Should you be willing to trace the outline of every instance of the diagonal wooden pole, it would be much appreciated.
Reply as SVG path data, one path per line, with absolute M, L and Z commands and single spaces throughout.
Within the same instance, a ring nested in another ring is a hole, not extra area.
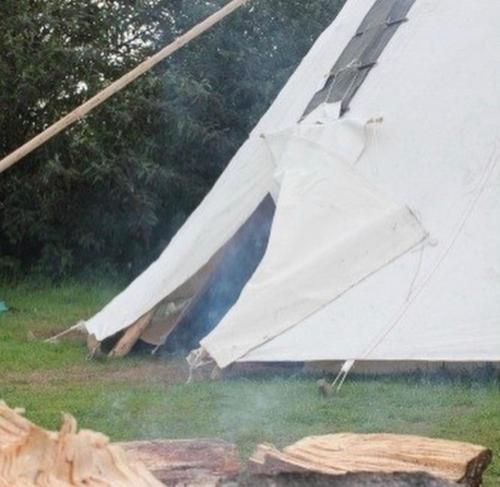
M 112 83 L 103 90 L 23 145 L 0 161 L 0 173 L 4 171 L 63 130 L 77 121 L 146 72 L 192 40 L 196 38 L 246 3 L 249 0 L 232 0 L 227 5 L 204 20 L 189 30 L 158 52 L 140 64 L 131 71 Z

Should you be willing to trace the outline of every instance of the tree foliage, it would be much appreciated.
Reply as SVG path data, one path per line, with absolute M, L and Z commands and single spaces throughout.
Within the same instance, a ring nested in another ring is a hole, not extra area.
M 127 88 L 82 121 L 49 142 L 0 176 L 0 273 L 37 270 L 55 277 L 77 273 L 128 271 L 135 274 L 156 256 L 208 190 L 313 42 L 339 10 L 343 0 L 255 0 Z M 226 2 L 213 0 L 4 0 L 0 8 L 0 155 L 6 155 Z

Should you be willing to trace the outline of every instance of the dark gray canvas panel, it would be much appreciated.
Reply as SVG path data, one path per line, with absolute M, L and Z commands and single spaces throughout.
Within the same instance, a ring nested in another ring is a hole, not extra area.
M 332 103 L 341 102 L 341 115 L 347 111 L 351 100 L 367 76 L 372 67 L 376 64 L 380 55 L 402 22 L 406 20 L 406 15 L 413 4 L 415 0 L 377 0 L 362 21 L 356 33 L 351 39 L 333 66 L 323 88 L 314 95 L 304 113 L 303 118 L 323 103 Z
M 399 20 L 404 19 L 413 4 L 415 0 L 393 0 L 389 1 L 377 1 L 370 10 L 361 23 L 357 31 L 357 36 L 369 29 L 384 23 L 391 23 Z

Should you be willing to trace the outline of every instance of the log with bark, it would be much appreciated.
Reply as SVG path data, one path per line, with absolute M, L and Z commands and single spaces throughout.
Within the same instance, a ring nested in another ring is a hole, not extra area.
M 239 474 L 241 469 L 239 454 L 236 446 L 221 440 L 201 439 L 191 440 L 164 440 L 125 442 L 116 444 L 126 452 L 131 461 L 144 465 L 154 476 L 168 486 L 183 486 L 192 485 L 209 487 L 218 485 L 222 480 L 233 478 Z
M 288 472 L 304 472 L 311 471 L 336 477 L 359 473 L 380 475 L 402 473 L 409 474 L 423 472 L 440 479 L 473 487 L 481 486 L 482 475 L 491 460 L 491 451 L 481 446 L 461 442 L 405 435 L 383 434 L 361 434 L 343 433 L 332 435 L 309 437 L 303 439 L 281 451 L 270 445 L 259 445 L 249 462 L 249 468 L 253 473 L 271 475 L 276 475 Z

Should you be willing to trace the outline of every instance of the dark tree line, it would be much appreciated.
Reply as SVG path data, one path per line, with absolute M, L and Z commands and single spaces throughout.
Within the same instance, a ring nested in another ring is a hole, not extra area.
M 87 117 L 0 176 L 0 275 L 11 277 L 28 272 L 37 272 L 54 277 L 128 272 L 135 274 L 158 255 L 183 221 L 201 200 L 320 32 L 332 21 L 344 0 L 256 0 L 163 63 Z M 6 155 L 226 2 L 213 0 L 2 0 L 0 7 L 0 156 Z

